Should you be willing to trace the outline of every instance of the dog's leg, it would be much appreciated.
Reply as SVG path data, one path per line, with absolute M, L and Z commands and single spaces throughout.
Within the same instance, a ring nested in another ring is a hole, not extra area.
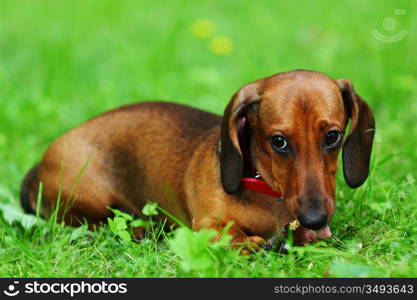
M 249 254 L 254 251 L 258 251 L 264 249 L 269 249 L 269 245 L 267 241 L 263 238 L 259 236 L 246 234 L 242 228 L 238 224 L 232 220 L 230 220 L 227 222 L 214 217 L 204 218 L 200 221 L 195 223 L 193 227 L 194 230 L 207 229 L 214 229 L 219 233 L 214 237 L 212 241 L 219 240 L 224 230 L 224 228 L 228 226 L 228 223 L 233 222 L 233 224 L 228 228 L 227 232 L 232 238 L 231 243 L 232 247 L 237 249 L 241 249 L 241 254 L 245 255 Z

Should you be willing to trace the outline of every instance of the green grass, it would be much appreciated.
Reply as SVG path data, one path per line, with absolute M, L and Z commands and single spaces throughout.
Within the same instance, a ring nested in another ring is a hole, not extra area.
M 212 276 L 258 277 L 305 276 L 313 277 L 332 276 L 417 276 L 417 167 L 417 53 L 417 4 L 412 1 L 277 1 L 86 1 L 3 1 L 0 5 L 0 193 L 0 276 L 96 277 L 109 276 L 139 277 Z M 49 220 L 41 221 L 19 214 L 18 194 L 21 180 L 30 167 L 39 161 L 44 151 L 53 139 L 91 117 L 111 108 L 130 102 L 157 99 L 171 100 L 221 114 L 231 95 L 244 83 L 278 72 L 298 68 L 310 69 L 324 72 L 334 78 L 350 78 L 363 98 L 367 100 L 376 114 L 377 128 L 371 175 L 364 187 L 351 191 L 338 174 L 337 207 L 331 225 L 333 237 L 325 242 L 303 248 L 295 248 L 287 255 L 265 251 L 248 257 L 237 256 L 222 245 L 206 244 L 206 234 L 160 233 L 156 227 L 150 236 L 139 242 L 122 242 L 107 225 L 92 233 L 84 227 L 75 230 Z M 212 38 L 198 39 L 191 32 L 192 24 L 199 19 L 208 19 L 217 27 L 214 34 L 228 37 L 233 42 L 233 52 L 224 56 L 215 54 L 208 46 Z M 383 43 L 375 38 L 370 32 L 375 29 L 388 35 L 381 22 L 388 17 L 394 17 L 398 22 L 396 31 L 407 30 L 407 37 L 395 43 Z M 394 15 L 394 9 L 406 9 L 406 15 Z M 177 246 L 185 243 L 197 248 L 184 249 Z

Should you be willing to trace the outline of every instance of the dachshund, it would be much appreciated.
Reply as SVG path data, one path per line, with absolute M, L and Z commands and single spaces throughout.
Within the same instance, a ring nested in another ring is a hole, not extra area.
M 301 70 L 280 73 L 246 84 L 233 95 L 222 117 L 192 107 L 166 102 L 145 102 L 123 106 L 97 116 L 55 140 L 45 153 L 40 163 L 33 167 L 22 182 L 21 203 L 26 212 L 34 212 L 40 181 L 43 186 L 42 192 L 41 215 L 49 217 L 59 201 L 59 218 L 69 225 L 77 225 L 86 220 L 95 226 L 112 215 L 108 206 L 142 217 L 141 209 L 149 201 L 155 202 L 194 230 L 214 229 L 220 233 L 226 228 L 232 239 L 232 245 L 248 244 L 255 249 L 267 244 L 267 240 L 288 228 L 288 224 L 295 222 L 299 225 L 294 234 L 295 244 L 301 245 L 332 236 L 328 225 L 335 211 L 335 178 L 338 166 L 338 153 L 342 149 L 344 179 L 350 188 L 355 188 L 363 184 L 368 175 L 375 125 L 373 113 L 369 106 L 355 91 L 350 81 L 346 79 L 334 80 L 320 72 Z

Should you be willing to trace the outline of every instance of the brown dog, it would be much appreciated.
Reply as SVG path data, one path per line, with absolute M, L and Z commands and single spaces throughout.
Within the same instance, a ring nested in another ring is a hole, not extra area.
M 102 114 L 63 135 L 50 146 L 39 164 L 30 171 L 22 184 L 21 199 L 24 209 L 34 211 L 39 182 L 43 182 L 42 213 L 47 218 L 55 207 L 59 193 L 67 213 L 61 215 L 67 224 L 76 225 L 84 219 L 93 224 L 103 221 L 112 214 L 106 207 L 114 207 L 140 216 L 143 205 L 149 201 L 153 201 L 195 229 L 210 228 L 221 230 L 228 222 L 233 221 L 233 225 L 229 230 L 234 243 L 250 242 L 260 244 L 297 218 L 302 225 L 296 230 L 296 243 L 301 244 L 331 235 L 327 225 L 333 215 L 335 204 L 335 177 L 338 164 L 338 157 L 348 119 L 351 119 L 350 130 L 343 147 L 344 176 L 348 185 L 354 188 L 360 186 L 368 176 L 371 151 L 375 127 L 373 114 L 370 108 L 356 93 L 348 79 L 333 80 L 322 73 L 300 70 L 277 74 L 245 85 L 232 98 L 225 110 L 223 118 L 197 109 L 172 103 L 152 102 L 128 105 Z

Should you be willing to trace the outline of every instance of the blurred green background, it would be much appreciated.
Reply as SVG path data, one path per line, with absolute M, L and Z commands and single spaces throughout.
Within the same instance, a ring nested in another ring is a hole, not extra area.
M 234 92 L 243 84 L 278 72 L 301 68 L 324 72 L 333 78 L 347 78 L 352 81 L 357 91 L 373 108 L 377 123 L 377 133 L 375 146 L 373 188 L 366 195 L 373 198 L 362 202 L 353 191 L 347 189 L 339 175 L 339 197 L 346 202 L 339 202 L 344 215 L 336 213 L 334 224 L 342 230 L 352 216 L 371 216 L 373 220 L 387 220 L 396 226 L 399 219 L 415 227 L 416 195 L 415 181 L 417 160 L 417 1 L 236 1 L 112 1 L 108 0 L 38 1 L 1 0 L 0 8 L 0 202 L 17 205 L 20 182 L 27 170 L 38 161 L 46 147 L 59 135 L 99 113 L 126 103 L 148 100 L 168 100 L 187 104 L 220 114 Z M 374 30 L 390 38 L 402 32 L 406 35 L 395 42 L 385 42 L 373 34 Z M 415 231 L 407 235 L 407 249 L 417 249 L 411 237 L 417 237 Z M 368 226 L 368 219 L 352 221 L 359 226 Z M 358 204 L 366 209 L 357 214 Z M 392 209 L 392 215 L 385 217 Z

